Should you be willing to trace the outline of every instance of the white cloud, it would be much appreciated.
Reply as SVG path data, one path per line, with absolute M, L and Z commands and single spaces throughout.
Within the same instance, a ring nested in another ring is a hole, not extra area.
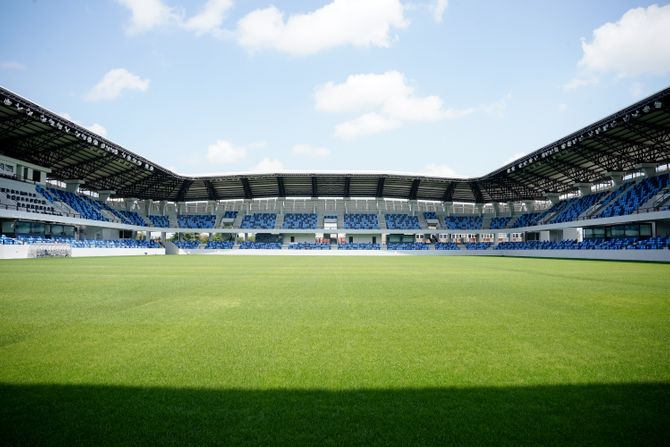
M 63 118 L 69 121 L 85 128 L 90 131 L 99 135 L 103 137 L 107 137 L 107 129 L 99 123 L 94 123 L 88 126 L 81 123 L 73 118 L 69 113 L 65 112 L 61 112 L 57 114 Z
M 129 23 L 126 28 L 128 35 L 134 35 L 149 31 L 155 28 L 162 26 L 181 23 L 182 19 L 180 14 L 173 8 L 166 5 L 160 0 L 117 0 L 117 2 L 129 9 L 132 15 Z
M 317 147 L 307 144 L 298 144 L 292 147 L 292 151 L 293 155 L 300 156 L 304 156 L 314 158 L 321 158 L 326 157 L 330 155 L 330 149 L 323 147 Z
M 88 130 L 95 133 L 100 136 L 105 137 L 107 136 L 107 129 L 103 126 L 97 123 L 93 123 L 93 124 L 89 126 L 85 126 Z
M 358 47 L 389 47 L 392 40 L 391 29 L 401 29 L 407 26 L 402 3 L 398 0 L 334 0 L 330 3 L 312 12 L 292 15 L 285 19 L 283 12 L 273 6 L 252 11 L 238 21 L 236 34 L 239 44 L 252 51 L 271 49 L 294 55 L 308 55 L 332 48 L 347 45 Z
M 326 112 L 368 112 L 356 118 L 337 125 L 335 131 L 337 137 L 348 139 L 381 132 L 396 128 L 409 121 L 435 121 L 458 118 L 480 111 L 500 114 L 508 97 L 498 102 L 477 108 L 455 109 L 445 108 L 442 99 L 437 96 L 417 96 L 414 92 L 414 87 L 408 84 L 403 73 L 396 71 L 388 71 L 381 74 L 358 74 L 348 76 L 344 83 L 337 84 L 330 82 L 315 88 L 315 109 Z
M 195 33 L 197 35 L 201 35 L 209 33 L 220 36 L 223 31 L 221 27 L 227 12 L 233 5 L 233 0 L 208 0 L 200 12 L 187 20 L 184 24 L 184 28 Z
M 24 70 L 27 68 L 25 65 L 15 61 L 0 61 L 0 69 L 5 70 Z
M 147 90 L 150 82 L 149 79 L 143 79 L 123 68 L 109 70 L 102 78 L 89 92 L 86 99 L 90 101 L 112 100 L 118 97 L 124 90 L 139 91 L 143 92 Z
M 458 175 L 454 169 L 449 166 L 445 164 L 440 164 L 432 163 L 424 166 L 423 173 L 424 175 L 432 177 L 441 177 L 458 178 L 462 178 L 463 176 Z
M 273 159 L 268 157 L 264 157 L 252 170 L 253 172 L 264 173 L 276 173 L 284 170 L 284 164 L 277 159 Z
M 590 42 L 583 38 L 581 43 L 583 54 L 578 64 L 580 74 L 563 86 L 565 90 L 572 90 L 580 87 L 597 84 L 601 75 L 606 74 L 613 75 L 619 78 L 643 75 L 664 75 L 670 72 L 670 5 L 660 6 L 652 5 L 646 8 L 641 7 L 628 10 L 619 20 L 613 23 L 609 22 L 595 29 Z
M 398 127 L 400 123 L 377 113 L 367 113 L 352 120 L 338 124 L 335 129 L 335 136 L 344 139 L 353 139 L 360 136 L 369 135 L 393 129 Z
M 208 146 L 207 159 L 210 163 L 221 164 L 232 164 L 243 160 L 247 155 L 247 148 L 242 146 L 234 146 L 231 142 L 224 140 L 218 140 L 213 144 Z
M 670 5 L 662 6 L 652 5 L 647 8 L 642 7 L 629 10 L 616 23 L 607 23 L 593 31 L 593 42 L 582 41 L 583 56 L 579 63 L 580 67 L 591 72 L 613 73 L 618 76 L 633 76 L 643 74 L 653 74 L 660 75 L 670 72 Z
M 448 0 L 435 0 L 432 7 L 432 11 L 433 19 L 438 23 L 442 23 L 444 15 L 448 6 Z

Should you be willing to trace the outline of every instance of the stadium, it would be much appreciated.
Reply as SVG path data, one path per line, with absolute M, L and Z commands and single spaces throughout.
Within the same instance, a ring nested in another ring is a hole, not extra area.
M 0 91 L 2 102 L 2 208 L 2 258 L 42 256 L 51 252 L 79 256 L 232 253 L 271 254 L 273 250 L 315 254 L 349 254 L 484 255 L 670 261 L 670 87 L 479 178 L 453 179 L 378 173 L 276 173 L 184 178 L 5 89 Z M 183 240 L 183 233 L 203 233 L 208 236 Z
M 619 105 L 603 117 L 473 177 L 389 170 L 267 168 L 217 174 L 183 174 L 143 148 L 121 145 L 99 127 L 85 126 L 58 107 L 41 105 L 42 85 L 25 89 L 41 93 L 33 98 L 20 87 L 0 89 L 0 445 L 667 445 L 670 431 L 670 86 Z M 176 132 L 150 126 L 151 115 L 140 121 L 131 109 L 115 116 L 128 129 L 163 142 L 176 136 L 195 141 L 206 125 L 185 124 Z M 363 18 L 362 3 L 334 0 L 314 12 L 289 16 L 285 28 L 333 13 L 333 4 Z M 303 71 L 300 58 L 317 57 L 294 49 L 290 40 L 246 57 L 257 73 L 266 51 L 286 52 Z M 167 9 L 160 25 L 176 35 L 202 25 Z M 152 102 L 187 124 L 188 106 L 162 107 L 163 99 L 178 94 L 166 89 Z M 427 156 L 417 144 L 386 156 L 404 163 Z M 359 166 L 358 154 L 343 151 L 338 160 L 309 159 L 313 163 Z M 403 83 L 404 107 L 435 103 L 434 97 L 419 97 Z M 422 19 L 438 23 L 458 5 L 429 1 L 441 15 Z M 132 21 L 125 35 L 129 41 L 153 30 Z M 0 82 L 8 68 L 28 77 L 26 67 L 0 60 Z M 374 16 L 384 16 L 399 0 L 378 1 Z M 364 51 L 392 51 L 397 42 L 390 38 Z M 223 5 L 220 21 L 234 2 L 209 1 L 205 8 Z M 443 113 L 429 125 L 448 128 L 451 122 Z M 402 113 L 396 111 L 391 127 L 401 135 Z M 415 21 L 427 6 L 404 7 Z M 490 114 L 496 107 L 482 106 L 462 114 Z M 165 3 L 124 1 L 108 6 L 112 12 L 121 5 Z M 252 145 L 227 149 L 233 155 L 251 151 Z M 149 83 L 136 78 L 135 91 L 146 92 Z M 404 33 L 410 21 L 388 22 Z M 44 89 L 71 92 L 45 80 Z M 337 100 L 345 83 L 316 88 L 337 90 Z M 523 132 L 535 132 L 527 114 Z M 181 70 L 160 59 L 166 72 Z M 374 90 L 388 72 L 372 78 Z M 296 130 L 282 124 L 279 133 L 290 134 Z M 606 88 L 620 89 L 622 76 Z M 670 7 L 639 9 L 650 14 Z M 273 14 L 273 7 L 248 13 Z M 455 155 L 448 144 L 444 159 Z M 628 11 L 616 24 L 624 27 Z

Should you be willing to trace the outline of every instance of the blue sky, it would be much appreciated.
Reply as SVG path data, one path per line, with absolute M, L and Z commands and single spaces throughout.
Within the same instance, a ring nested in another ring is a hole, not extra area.
M 590 1 L 371 0 L 276 1 L 244 0 L 32 0 L 5 0 L 0 35 L 0 85 L 100 133 L 127 148 L 179 173 L 194 174 L 257 171 L 391 171 L 453 176 L 480 176 L 617 110 L 670 85 L 670 4 L 614 0 Z

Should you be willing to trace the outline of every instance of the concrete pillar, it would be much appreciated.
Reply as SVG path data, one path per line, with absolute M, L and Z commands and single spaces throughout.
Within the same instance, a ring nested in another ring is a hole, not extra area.
M 610 171 L 606 173 L 612 180 L 615 188 L 619 186 L 623 183 L 624 172 L 622 171 Z
M 524 204 L 527 212 L 534 212 L 535 210 L 535 202 L 533 201 L 523 201 Z
M 47 179 L 47 173 L 43 171 L 40 171 L 40 176 L 39 183 L 45 184 Z
M 137 198 L 127 198 L 125 199 L 124 200 L 125 210 L 128 211 L 133 211 L 138 200 Z
M 514 202 L 510 202 L 512 201 L 508 202 L 507 203 L 507 208 L 508 206 L 510 216 L 514 217 L 513 216 L 515 215 Z
M 110 190 L 105 190 L 101 191 L 98 191 L 98 201 L 102 202 L 106 202 L 109 198 L 111 195 L 115 194 L 116 191 Z
M 497 218 L 501 212 L 501 210 L 500 203 L 496 202 L 493 202 L 492 205 L 494 210 L 494 214 Z
M 447 215 L 451 215 L 454 213 L 453 202 L 444 202 L 445 214 Z
M 69 192 L 76 192 L 80 186 L 84 184 L 84 180 L 78 179 L 72 179 L 70 180 L 64 180 L 64 182 L 66 186 L 66 191 Z
M 644 173 L 645 177 L 649 178 L 655 176 L 656 174 L 656 164 L 654 163 L 641 163 L 635 165 L 635 168 L 640 170 L 640 171 Z
M 557 204 L 559 201 L 559 194 L 557 193 L 545 193 L 545 196 L 552 204 L 553 205 Z
M 210 214 L 216 214 L 216 206 L 217 202 L 211 200 L 207 202 L 207 213 Z
M 582 197 L 586 196 L 591 194 L 592 190 L 591 191 L 592 183 L 576 183 L 575 186 L 579 191 L 580 192 Z
M 159 202 L 159 207 L 158 214 L 163 216 L 167 215 L 167 206 L 168 202 L 164 200 Z

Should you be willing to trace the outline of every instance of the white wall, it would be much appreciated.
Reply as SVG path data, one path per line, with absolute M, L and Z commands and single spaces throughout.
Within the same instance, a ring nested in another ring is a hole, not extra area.
M 146 248 L 72 248 L 72 257 L 91 257 L 114 256 L 133 256 L 156 255 L 165 255 L 165 248 L 154 248 L 150 249 Z

